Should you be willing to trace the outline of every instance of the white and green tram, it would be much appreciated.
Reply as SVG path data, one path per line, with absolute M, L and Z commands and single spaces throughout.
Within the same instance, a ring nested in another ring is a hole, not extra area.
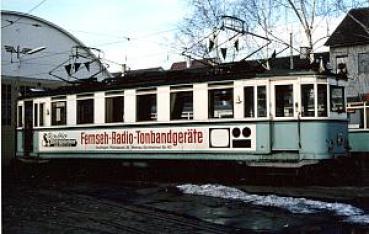
M 350 152 L 354 154 L 360 153 L 369 156 L 369 101 L 362 101 L 360 102 L 352 102 L 348 103 L 347 109 L 349 120 L 349 138 Z
M 37 92 L 19 99 L 17 109 L 17 159 L 53 159 L 68 158 L 91 159 L 152 160 L 232 160 L 252 166 L 287 167 L 299 167 L 348 155 L 348 127 L 345 92 L 346 80 L 331 74 L 323 74 L 310 70 L 252 72 L 228 69 L 219 69 L 215 72 L 191 70 L 158 72 L 132 76 L 128 75 L 110 82 L 97 82 L 93 84 L 72 85 L 56 90 Z

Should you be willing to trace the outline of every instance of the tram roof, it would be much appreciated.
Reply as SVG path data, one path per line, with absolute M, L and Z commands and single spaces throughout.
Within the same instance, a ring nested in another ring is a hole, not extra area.
M 345 79 L 344 76 L 331 73 L 327 70 L 323 72 L 319 72 L 319 64 L 313 64 L 296 67 L 292 70 L 285 67 L 268 69 L 266 65 L 259 61 L 242 61 L 240 62 L 228 63 L 215 66 L 210 66 L 198 67 L 190 69 L 176 70 L 149 70 L 145 72 L 127 72 L 124 76 L 120 76 L 106 79 L 101 82 L 93 81 L 85 81 L 64 86 L 54 89 L 50 89 L 42 91 L 36 91 L 22 97 L 19 99 L 26 98 L 62 95 L 91 92 L 114 90 L 120 89 L 139 88 L 154 87 L 164 85 L 182 85 L 204 82 L 216 82 L 237 80 L 244 79 L 264 79 L 272 77 L 278 78 L 279 77 L 295 76 L 320 75 L 324 78 L 328 75 L 341 79 Z

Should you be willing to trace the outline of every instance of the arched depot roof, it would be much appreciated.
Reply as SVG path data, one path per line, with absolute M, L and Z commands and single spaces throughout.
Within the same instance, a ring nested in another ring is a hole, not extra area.
M 78 39 L 73 35 L 62 28 L 44 19 L 28 14 L 12 11 L 1 11 L 1 15 L 2 27 L 1 32 L 2 36 L 1 40 L 2 62 L 2 75 L 10 77 L 18 77 L 44 79 L 59 79 L 56 77 L 72 81 L 76 79 L 84 79 L 93 76 L 100 80 L 111 76 L 93 53 Z M 71 57 L 72 53 L 72 47 L 79 47 L 78 51 L 83 55 L 76 58 Z M 45 49 L 31 54 L 27 53 L 27 50 L 46 47 Z M 99 73 L 102 69 L 105 72 Z M 68 69 L 64 67 L 70 65 Z

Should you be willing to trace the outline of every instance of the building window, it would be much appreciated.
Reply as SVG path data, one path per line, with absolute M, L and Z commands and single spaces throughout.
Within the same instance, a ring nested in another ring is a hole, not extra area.
M 107 97 L 105 100 L 105 119 L 106 123 L 110 123 L 123 122 L 124 120 L 124 97 L 122 96 L 117 96 L 113 97 Z
M 344 73 L 342 74 L 347 74 L 348 72 L 348 59 L 347 55 L 342 55 L 344 56 L 337 56 L 336 59 L 336 73 L 339 74 Z
M 94 122 L 94 100 L 92 99 L 84 99 L 82 100 L 77 100 L 77 124 L 89 124 Z
M 39 126 L 44 126 L 44 103 L 40 103 L 39 106 Z
M 277 85 L 279 86 L 275 86 L 275 90 L 276 110 L 276 116 L 279 117 L 293 117 L 293 85 Z
M 257 89 L 257 117 L 266 117 L 267 115 L 267 108 L 266 91 L 266 86 L 258 86 Z
M 171 93 L 170 98 L 170 116 L 171 120 L 188 119 L 193 119 L 193 92 L 191 91 L 184 91 L 180 92 L 175 92 Z
M 18 112 L 17 118 L 18 122 L 17 126 L 19 127 L 23 127 L 23 108 L 22 106 L 18 106 L 18 110 L 17 114 Z
M 359 75 L 362 74 L 369 74 L 369 53 L 359 53 L 358 56 L 358 71 Z
M 301 111 L 302 111 L 301 115 L 304 117 L 313 117 L 315 114 L 315 106 L 314 89 L 314 85 L 312 84 L 308 84 L 304 85 L 301 85 L 301 102 L 302 106 Z
M 5 126 L 9 126 L 11 125 L 12 107 L 11 109 L 12 103 L 12 94 L 11 85 L 3 84 L 2 85 L 1 96 L 2 96 L 1 100 L 2 104 L 1 109 L 2 107 L 2 125 Z
M 255 117 L 254 99 L 254 87 L 244 87 L 244 117 Z
M 330 98 L 331 108 L 330 108 L 332 112 L 343 112 L 345 111 L 344 100 L 344 87 L 334 86 L 330 86 Z
M 38 125 L 38 117 L 39 111 L 38 113 L 39 109 L 38 111 L 38 105 L 36 102 L 34 105 L 34 126 L 37 127 Z
M 233 118 L 233 89 L 231 88 L 227 88 L 223 89 L 217 89 L 209 90 L 209 104 L 208 108 L 209 114 L 209 118 Z
M 322 84 L 318 84 L 318 117 L 327 117 L 327 85 Z
M 142 95 L 137 95 L 137 109 L 136 107 L 137 113 L 137 121 L 153 121 L 157 119 L 157 107 L 156 94 L 140 94 Z
M 60 101 L 56 102 L 52 102 L 51 107 L 51 120 L 52 118 L 51 124 L 54 125 L 65 125 L 66 123 L 66 101 Z

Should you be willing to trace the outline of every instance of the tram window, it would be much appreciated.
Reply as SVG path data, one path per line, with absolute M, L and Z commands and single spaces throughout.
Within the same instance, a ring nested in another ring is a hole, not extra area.
M 106 123 L 112 123 L 119 122 L 123 122 L 124 106 L 124 97 L 122 96 L 117 96 L 115 97 L 107 97 L 105 100 L 106 103 L 105 108 L 105 117 Z
M 351 109 L 348 114 L 349 122 L 349 128 L 364 128 L 364 114 L 363 109 Z
M 255 117 L 254 102 L 254 87 L 244 87 L 244 117 Z
M 181 92 L 177 92 L 171 93 L 170 98 L 170 114 L 171 120 L 186 119 L 193 119 L 193 92 L 191 91 L 185 91 Z
M 36 102 L 34 105 L 34 126 L 36 126 L 37 128 L 38 124 L 38 105 Z
M 366 128 L 369 128 L 369 108 L 366 108 Z
M 276 116 L 279 117 L 293 117 L 293 85 L 277 85 L 279 86 L 275 86 L 276 110 Z
M 258 86 L 257 89 L 257 116 L 260 117 L 266 117 L 267 115 L 267 108 L 266 91 L 266 86 Z
M 39 126 L 44 126 L 44 103 L 40 103 L 39 106 Z
M 23 110 L 22 106 L 18 106 L 18 127 L 22 127 L 23 125 Z
M 330 86 L 330 95 L 331 111 L 336 112 L 343 112 L 345 111 L 344 100 L 344 89 L 343 87 L 335 86 Z
M 52 102 L 52 107 L 51 105 L 52 112 L 51 110 L 52 117 L 51 115 L 52 119 L 51 124 L 54 125 L 65 125 L 66 123 L 66 101 L 60 101 L 56 102 Z
M 232 88 L 229 88 L 225 89 L 219 89 L 209 90 L 209 104 L 208 108 L 209 114 L 209 118 L 233 118 L 233 90 Z
M 147 94 L 143 95 L 137 95 L 137 109 L 136 107 L 137 113 L 137 121 L 153 121 L 157 119 L 156 97 L 156 94 Z
M 77 124 L 84 124 L 93 123 L 94 121 L 94 100 L 92 99 L 86 99 L 82 100 L 77 100 Z
M 322 84 L 318 84 L 318 117 L 326 117 L 327 115 L 327 85 Z
M 301 95 L 302 113 L 301 113 L 303 117 L 313 117 L 315 114 L 315 106 L 314 101 L 315 103 L 314 92 L 314 85 L 312 84 L 307 84 L 305 85 L 301 85 Z

